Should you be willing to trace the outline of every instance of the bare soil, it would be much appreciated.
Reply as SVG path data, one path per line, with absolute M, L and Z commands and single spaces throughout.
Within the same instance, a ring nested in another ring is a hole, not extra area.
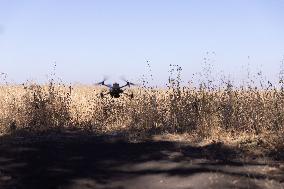
M 148 140 L 136 142 L 126 140 L 118 136 L 100 136 L 89 134 L 65 132 L 57 135 L 29 136 L 2 136 L 0 140 L 0 188 L 11 189 L 71 189 L 75 188 L 86 189 L 94 188 L 103 189 L 126 189 L 131 188 L 144 189 L 148 188 L 161 189 L 173 188 L 188 189 L 228 188 L 237 189 L 284 188 L 284 172 L 283 159 L 274 160 L 268 157 L 259 158 L 251 157 L 240 150 L 218 143 L 214 143 L 204 146 L 199 146 L 186 142 L 179 142 Z

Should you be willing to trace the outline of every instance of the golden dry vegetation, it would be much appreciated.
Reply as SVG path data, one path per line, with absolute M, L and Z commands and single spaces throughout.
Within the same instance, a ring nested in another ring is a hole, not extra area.
M 0 130 L 2 134 L 25 130 L 32 133 L 40 134 L 52 130 L 58 131 L 68 128 L 77 128 L 97 134 L 127 134 L 135 137 L 148 136 L 158 134 L 171 134 L 183 136 L 197 140 L 213 140 L 247 146 L 251 145 L 256 146 L 261 145 L 270 151 L 283 149 L 284 137 L 284 92 L 283 88 L 270 87 L 265 89 L 252 87 L 235 88 L 227 82 L 226 86 L 215 88 L 210 88 L 203 85 L 199 87 L 185 86 L 180 86 L 179 78 L 170 81 L 167 89 L 140 87 L 130 88 L 134 94 L 133 100 L 124 95 L 118 99 L 107 97 L 102 99 L 99 94 L 105 88 L 93 86 L 75 85 L 70 86 L 55 82 L 51 80 L 48 84 L 42 85 L 35 84 L 13 85 L 0 85 Z
M 248 89 L 241 89 L 235 90 L 230 87 L 225 89 L 211 90 L 204 88 L 176 87 L 172 87 L 166 90 L 145 88 L 139 87 L 131 89 L 135 95 L 134 99 L 129 99 L 126 95 L 118 99 L 113 99 L 109 97 L 102 99 L 98 95 L 104 88 L 89 86 L 66 86 L 62 84 L 49 83 L 48 85 L 26 84 L 28 85 L 2 85 L 0 88 L 0 123 L 1 133 L 13 132 L 15 130 L 24 129 L 32 132 L 43 133 L 51 129 L 78 128 L 88 131 L 98 133 L 130 133 L 134 135 L 149 135 L 165 133 L 175 134 L 180 133 L 194 134 L 202 138 L 211 138 L 215 140 L 219 140 L 226 137 L 235 138 L 246 136 L 250 139 L 255 137 L 270 142 L 275 143 L 273 146 L 280 144 L 283 139 L 284 109 L 284 91 L 275 89 L 268 90 Z

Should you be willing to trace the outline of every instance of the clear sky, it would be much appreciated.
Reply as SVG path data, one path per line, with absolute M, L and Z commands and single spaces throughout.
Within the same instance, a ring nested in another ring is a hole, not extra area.
M 146 60 L 149 60 L 152 68 L 152 73 L 156 83 L 165 83 L 168 75 L 169 64 L 178 64 L 183 67 L 183 76 L 184 80 L 190 79 L 192 73 L 201 71 L 204 58 L 210 58 L 210 62 L 215 69 L 239 78 L 243 75 L 249 62 L 251 71 L 261 70 L 268 78 L 278 75 L 280 64 L 284 57 L 284 0 L 234 0 L 135 0 L 0 0 L 0 72 L 6 72 L 10 81 L 22 82 L 28 79 L 43 81 L 52 70 L 53 62 L 57 63 L 56 74 L 66 82 L 73 82 L 92 83 L 107 75 L 115 79 L 122 75 L 130 79 L 136 80 L 148 72 Z

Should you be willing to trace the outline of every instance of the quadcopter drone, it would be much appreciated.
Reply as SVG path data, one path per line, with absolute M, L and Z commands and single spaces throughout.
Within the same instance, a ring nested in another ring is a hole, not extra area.
M 131 98 L 135 97 L 134 96 L 133 93 L 129 94 L 124 91 L 123 88 L 128 86 L 129 88 L 131 85 L 135 85 L 135 84 L 130 82 L 126 80 L 123 80 L 127 83 L 125 85 L 121 86 L 120 87 L 119 83 L 116 83 L 116 82 L 111 85 L 109 84 L 105 84 L 106 79 L 105 79 L 101 82 L 97 83 L 97 85 L 101 85 L 105 86 L 109 88 L 109 91 L 106 93 L 100 93 L 101 98 L 104 98 L 104 96 L 109 94 L 112 98 L 118 98 L 122 95 L 120 94 L 124 94 L 130 97 Z

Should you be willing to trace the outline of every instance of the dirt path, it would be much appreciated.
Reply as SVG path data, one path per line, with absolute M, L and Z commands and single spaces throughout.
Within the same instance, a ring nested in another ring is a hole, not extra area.
M 103 189 L 126 189 L 130 188 L 145 189 L 149 188 L 162 189 L 171 189 L 175 188 L 188 189 L 202 188 L 206 189 L 213 188 L 235 188 L 243 189 L 252 188 L 256 189 L 261 188 L 284 188 L 284 170 L 280 162 L 261 163 L 260 161 L 250 161 L 243 164 L 240 156 L 240 152 L 227 148 L 219 144 L 215 144 L 202 147 L 196 147 L 185 143 L 163 142 L 151 141 L 135 143 L 130 143 L 117 139 L 108 137 L 72 136 L 64 136 L 56 139 L 50 138 L 34 138 L 29 140 L 21 138 L 1 140 L 0 149 L 0 188 L 15 189 L 49 189 L 53 188 L 62 189 L 73 189 L 77 188 L 84 189 L 96 188 Z

